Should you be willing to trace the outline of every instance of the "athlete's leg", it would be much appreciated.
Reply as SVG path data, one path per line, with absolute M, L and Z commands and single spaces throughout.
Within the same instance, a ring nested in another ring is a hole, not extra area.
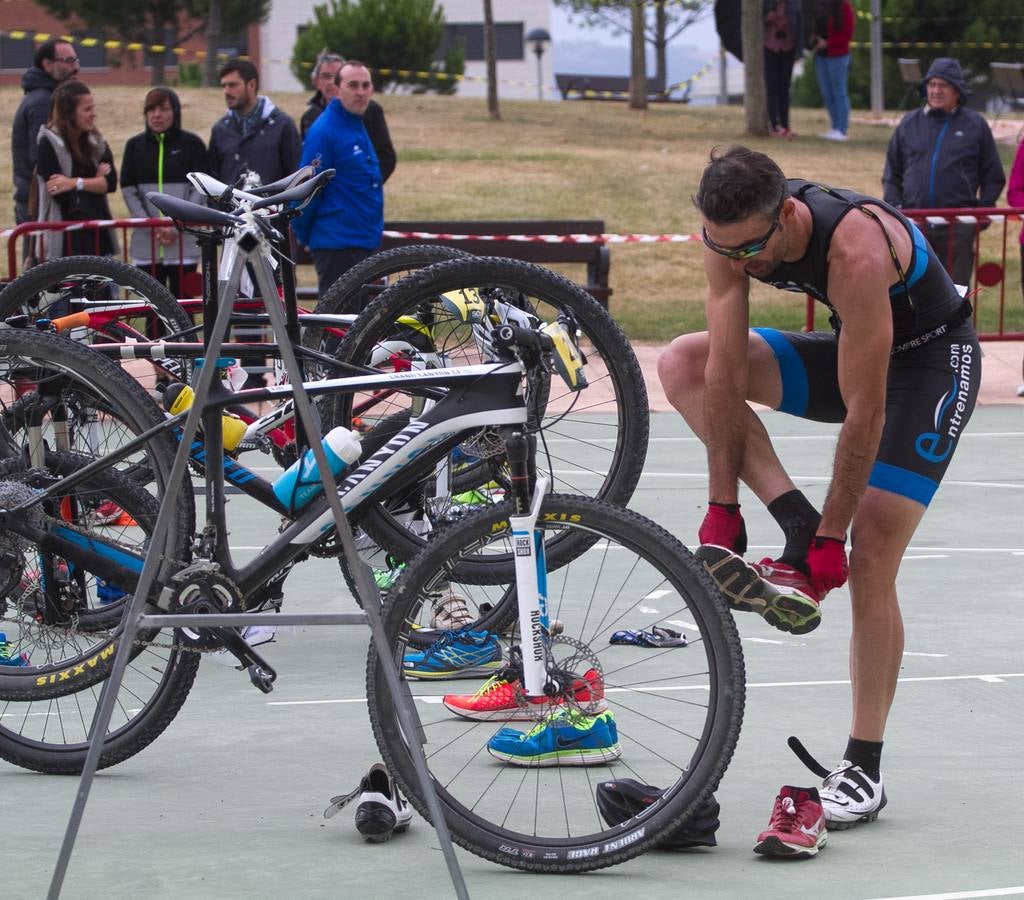
M 658 375 L 668 400 L 702 441 L 706 441 L 705 414 L 705 384 L 704 375 L 708 354 L 708 336 L 706 332 L 681 335 L 658 358 Z M 744 414 L 746 425 L 745 449 L 740 477 L 763 503 L 767 504 L 795 487 L 779 461 L 763 423 L 749 406 Z M 774 409 L 780 405 L 782 397 L 782 381 L 778 362 L 765 340 L 755 332 L 750 332 L 747 359 L 738 361 L 736 365 L 747 365 L 749 391 L 747 399 Z
M 921 503 L 888 491 L 868 487 L 859 505 L 852 527 L 851 538 L 849 589 L 852 608 L 852 628 L 850 654 L 850 670 L 852 686 L 852 713 L 851 736 L 865 741 L 882 741 L 886 721 L 895 693 L 904 645 L 904 631 L 896 590 L 896 578 L 903 555 L 925 511 Z

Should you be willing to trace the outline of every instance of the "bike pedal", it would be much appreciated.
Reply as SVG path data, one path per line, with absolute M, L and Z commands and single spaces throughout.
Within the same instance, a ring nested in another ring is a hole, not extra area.
M 247 667 L 252 684 L 263 693 L 268 694 L 273 691 L 273 683 L 276 678 L 276 674 L 272 669 L 268 671 L 264 670 L 260 665 L 254 664 Z

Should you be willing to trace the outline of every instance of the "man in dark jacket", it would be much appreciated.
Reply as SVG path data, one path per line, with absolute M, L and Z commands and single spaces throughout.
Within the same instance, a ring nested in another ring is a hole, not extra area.
M 292 229 L 299 241 L 310 249 L 318 276 L 321 297 L 334 281 L 355 264 L 368 256 L 380 245 L 383 228 L 383 195 L 381 174 L 375 151 L 363 124 L 363 118 L 373 91 L 370 71 L 361 63 L 351 60 L 344 64 L 337 77 L 339 93 L 311 128 L 303 148 L 302 162 L 319 170 L 333 168 L 337 173 L 321 194 L 316 197 L 292 224 Z
M 220 80 L 228 110 L 212 127 L 209 149 L 212 173 L 223 182 L 231 185 L 246 171 L 257 173 L 264 184 L 277 180 L 296 170 L 301 153 L 301 142 L 294 122 L 267 97 L 258 94 L 259 76 L 254 64 L 244 60 L 232 59 L 220 70 Z
M 48 118 L 52 92 L 59 82 L 76 78 L 79 71 L 79 62 L 72 44 L 58 40 L 49 40 L 39 45 L 34 56 L 34 65 L 25 72 L 21 81 L 24 96 L 15 114 L 11 135 L 11 149 L 15 190 L 15 221 L 19 224 L 28 220 L 27 204 L 33 171 L 37 161 L 38 131 Z
M 304 141 L 310 128 L 337 93 L 336 77 L 345 61 L 342 56 L 325 50 L 319 54 L 312 75 L 313 86 L 317 89 L 300 121 L 300 133 Z M 382 107 L 376 101 L 371 99 L 363 116 L 363 123 L 376 152 L 383 181 L 386 182 L 396 167 L 397 157 L 390 136 Z
M 922 108 L 908 113 L 896 128 L 889 143 L 883 177 L 884 200 L 897 208 L 968 208 L 994 206 L 1005 184 L 1005 175 L 990 128 L 983 116 L 964 106 L 965 82 L 958 60 L 952 58 L 937 58 L 931 66 L 919 89 L 926 101 Z M 956 222 L 952 225 L 930 225 L 924 232 L 955 283 L 968 286 L 973 271 L 977 224 Z

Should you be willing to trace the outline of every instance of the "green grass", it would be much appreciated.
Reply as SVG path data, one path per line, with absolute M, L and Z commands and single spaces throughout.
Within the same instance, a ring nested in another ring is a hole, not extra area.
M 385 108 L 398 157 L 398 168 L 386 187 L 386 216 L 391 219 L 603 219 L 611 233 L 694 233 L 699 223 L 690 199 L 712 147 L 742 142 L 772 154 L 788 174 L 878 195 L 890 125 L 854 122 L 848 144 L 830 144 L 813 137 L 829 127 L 823 109 L 795 109 L 792 116 L 797 140 L 745 139 L 742 108 L 663 104 L 639 113 L 620 103 L 502 101 L 500 122 L 489 119 L 484 101 L 456 97 L 384 95 L 378 98 Z M 612 312 L 633 339 L 667 341 L 677 333 L 702 329 L 704 280 L 698 243 L 611 245 Z M 141 129 L 143 88 L 96 88 L 98 125 L 111 144 L 118 162 L 126 139 Z M 800 328 L 806 311 L 803 298 L 754 285 L 751 319 L 756 323 Z M 181 89 L 184 126 L 207 138 L 212 122 L 224 111 L 219 89 Z M 1007 239 L 1006 330 L 1024 330 L 1024 307 L 1020 299 L 1019 223 L 1012 223 Z M 986 289 L 979 302 L 983 330 L 995 328 L 999 288 Z M 984 233 L 982 259 L 1001 259 L 1002 227 L 995 226 Z M 0 88 L 0 117 L 9 122 L 22 93 L 16 88 Z M 301 114 L 308 94 L 275 94 L 273 100 L 296 118 Z M 0 157 L 0 184 L 10 185 L 10 159 Z M 581 266 L 558 267 L 572 278 L 583 278 Z M 120 196 L 111 199 L 114 215 L 125 214 Z M 1000 146 L 1008 171 L 1014 148 Z M 10 194 L 0 208 L 11 214 Z M 819 308 L 816 322 L 825 323 Z

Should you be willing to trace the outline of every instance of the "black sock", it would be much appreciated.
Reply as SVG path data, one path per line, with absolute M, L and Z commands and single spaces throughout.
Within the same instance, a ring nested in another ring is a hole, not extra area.
M 850 736 L 844 758 L 853 764 L 861 767 L 872 780 L 878 781 L 880 771 L 880 760 L 883 742 L 874 742 L 857 739 Z
M 795 489 L 780 496 L 768 504 L 768 510 L 782 529 L 786 539 L 785 549 L 778 560 L 806 573 L 806 552 L 816 532 L 821 516 L 800 490 Z

